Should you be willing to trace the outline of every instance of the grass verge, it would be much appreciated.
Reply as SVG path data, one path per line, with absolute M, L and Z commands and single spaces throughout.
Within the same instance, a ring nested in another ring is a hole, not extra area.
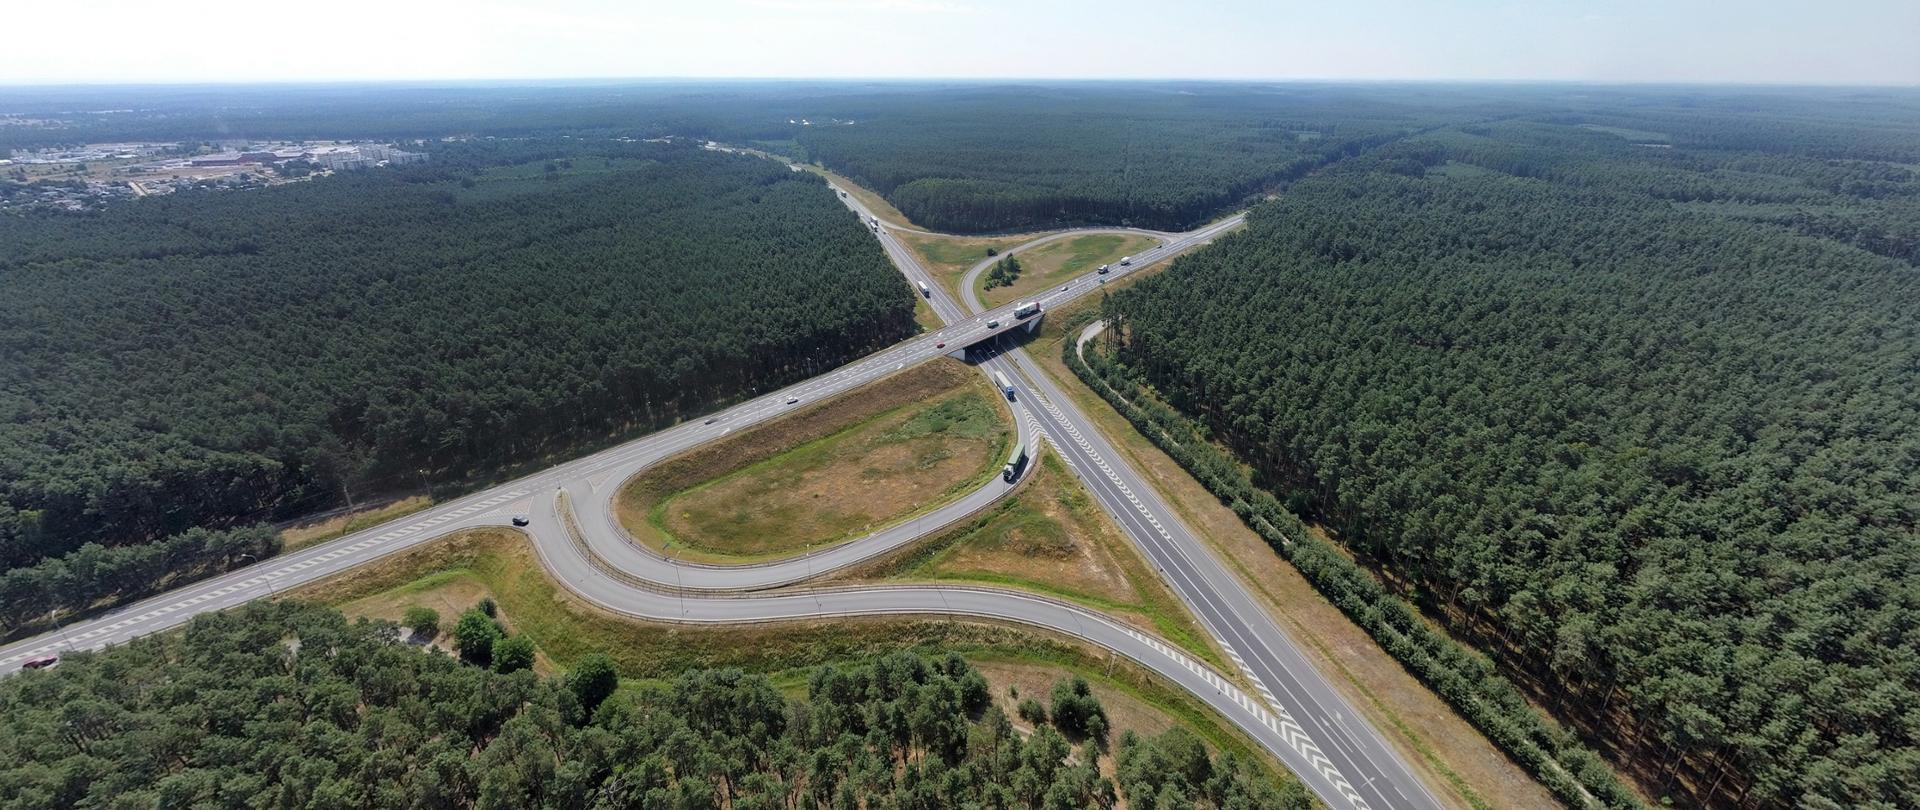
M 962 525 L 882 559 L 835 575 L 835 581 L 954 582 L 985 584 L 1032 592 L 1089 607 L 1162 637 L 1231 677 L 1238 677 L 1189 613 L 1053 454 L 1042 454 L 1020 491 Z
M 961 298 L 960 284 L 967 270 L 990 255 L 989 250 L 996 254 L 1046 235 L 1041 233 L 1006 236 L 953 236 L 937 234 L 902 232 L 897 234 L 898 238 L 917 255 L 931 276 L 951 295 L 957 300 Z
M 283 553 L 296 550 L 347 535 L 428 508 L 436 502 L 428 495 L 415 495 L 374 507 L 351 511 L 322 519 L 293 525 L 281 532 Z
M 903 405 L 656 501 L 647 517 L 666 548 L 680 547 L 713 556 L 768 557 L 851 539 L 951 500 L 986 481 L 998 464 L 1012 431 L 984 382 L 976 376 L 970 384 L 928 402 Z
M 451 535 L 347 573 L 284 593 L 283 597 L 333 604 L 351 616 L 395 620 L 414 604 L 436 608 L 446 623 L 484 596 L 494 598 L 509 629 L 535 642 L 543 672 L 562 671 L 587 653 L 604 653 L 615 661 L 627 687 L 668 680 L 689 668 L 733 667 L 768 675 L 777 684 L 803 684 L 813 668 L 909 649 L 930 653 L 957 652 L 976 664 L 1000 670 L 1000 681 L 989 671 L 998 698 L 1015 679 L 1013 669 L 1048 682 L 1068 672 L 1086 677 L 1109 707 L 1135 702 L 1142 733 L 1155 733 L 1174 722 L 1185 724 L 1213 748 L 1257 762 L 1279 782 L 1295 779 L 1246 737 L 1201 702 L 1130 661 L 1045 631 L 985 622 L 909 617 L 708 627 L 649 622 L 613 614 L 581 602 L 549 578 L 523 534 L 507 529 L 480 529 Z M 1129 727 L 1123 720 L 1114 727 L 1114 735 Z
M 929 509 L 997 474 L 998 455 L 1004 453 L 1011 434 L 1003 408 L 992 406 L 1002 433 L 972 461 L 938 461 L 947 466 L 944 485 L 925 484 L 927 470 L 913 469 L 919 493 L 902 485 L 883 500 L 873 490 L 886 482 L 861 477 L 872 467 L 857 450 L 884 436 L 889 427 L 906 426 L 927 404 L 966 394 L 998 402 L 981 377 L 965 364 L 935 359 L 841 395 L 663 461 L 623 484 L 615 501 L 616 518 L 633 538 L 658 552 L 694 562 L 741 563 L 778 557 L 849 537 L 850 527 L 892 522 Z M 748 507 L 745 522 L 721 534 L 728 542 L 707 542 L 707 536 L 685 537 L 657 510 L 690 490 L 717 507 Z M 839 516 L 799 527 L 788 519 L 829 499 Z M 796 469 L 814 477 L 783 493 L 772 485 Z M 751 498 L 729 506 L 729 494 Z M 768 532 L 762 537 L 747 531 L 754 527 Z
M 1159 242 L 1151 237 L 1129 234 L 1097 233 L 1062 239 L 1018 254 L 1023 271 L 1012 285 L 986 289 L 987 273 L 983 273 L 975 282 L 981 301 L 991 308 L 1054 287 L 1105 264 L 1116 262 L 1122 257 L 1142 252 Z

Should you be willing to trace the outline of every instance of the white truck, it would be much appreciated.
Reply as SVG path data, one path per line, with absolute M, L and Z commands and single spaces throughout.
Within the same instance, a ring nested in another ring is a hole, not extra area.
M 1015 389 L 1008 377 L 1002 371 L 996 371 L 993 375 L 998 386 L 1009 401 L 1014 401 L 1016 397 Z
M 1041 305 L 1036 301 L 1031 301 L 1020 304 L 1014 311 L 1012 316 L 1016 319 L 1024 319 L 1041 313 Z
M 929 286 L 924 280 L 917 283 L 919 289 L 924 298 L 931 298 L 931 291 Z
M 1133 257 L 1129 256 L 1125 256 L 1120 260 L 1119 264 L 1122 266 L 1130 266 L 1132 262 Z

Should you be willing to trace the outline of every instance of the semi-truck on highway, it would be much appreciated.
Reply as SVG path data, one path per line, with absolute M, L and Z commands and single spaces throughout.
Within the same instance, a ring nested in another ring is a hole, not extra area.
M 995 381 L 1003 393 L 1009 401 L 1014 401 L 1016 396 L 1014 387 L 1007 376 L 1002 371 L 996 371 L 994 374 Z
M 1026 445 L 1022 442 L 1016 445 L 1002 471 L 1003 480 L 1008 483 L 1015 483 L 1020 477 L 1028 461 L 1028 455 Z
M 924 298 L 930 298 L 931 292 L 929 285 L 924 281 L 920 281 L 918 284 L 919 289 Z
M 1021 304 L 1014 310 L 1013 315 L 1016 319 L 1024 319 L 1040 313 L 1042 306 L 1036 301 Z

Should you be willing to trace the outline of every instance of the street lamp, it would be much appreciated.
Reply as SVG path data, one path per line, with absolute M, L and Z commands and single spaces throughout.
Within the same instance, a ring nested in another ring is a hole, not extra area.
M 262 576 L 264 583 L 268 588 L 271 596 L 277 599 L 277 591 L 273 588 L 271 577 L 263 574 Z M 252 553 L 242 553 L 238 557 L 252 560 L 257 563 L 261 559 Z

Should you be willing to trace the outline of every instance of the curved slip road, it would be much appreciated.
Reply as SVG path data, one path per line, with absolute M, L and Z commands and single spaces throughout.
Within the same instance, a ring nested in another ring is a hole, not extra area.
M 966 616 L 1021 623 L 1078 638 L 1124 655 L 1192 692 L 1274 754 L 1331 807 L 1437 807 L 1419 783 L 1404 781 L 1405 768 L 1317 676 L 1245 595 L 1189 533 L 1166 534 L 1171 514 L 1124 466 L 1097 462 L 1118 459 L 1096 436 L 1073 427 L 1085 422 L 1019 351 L 988 357 L 982 365 L 1014 379 L 1020 431 L 1037 430 L 1053 443 L 1191 607 L 1260 693 L 1253 695 L 1163 642 L 1078 607 L 1017 592 L 987 588 L 911 586 L 818 590 L 731 597 L 696 593 L 689 572 L 727 569 L 666 561 L 633 545 L 609 518 L 610 488 L 648 464 L 721 436 L 1014 328 L 1010 305 L 969 318 L 883 226 L 877 231 L 884 248 L 910 280 L 926 280 L 937 294 L 931 304 L 950 325 L 908 340 L 825 374 L 733 406 L 707 420 L 686 423 L 442 505 L 422 516 L 405 518 L 163 594 L 45 635 L 0 647 L 0 673 L 15 670 L 26 660 L 68 649 L 93 649 L 180 625 L 198 613 L 219 610 L 338 573 L 464 528 L 505 525 L 513 515 L 532 515 L 531 537 L 543 562 L 566 588 L 609 610 L 645 619 L 704 623 L 908 614 Z M 830 571 L 828 553 L 871 556 L 921 535 L 905 524 L 810 556 L 751 568 L 778 573 L 716 574 L 697 588 L 752 589 Z M 1179 236 L 1137 257 L 1140 267 L 1203 244 L 1240 223 L 1238 217 Z M 1034 298 L 1050 309 L 1097 287 L 1092 274 Z M 1087 461 L 1127 475 L 1100 487 Z M 563 520 L 557 505 L 562 498 L 593 506 Z M 1291 713 L 1266 687 L 1278 681 Z M 992 485 L 967 497 L 999 498 Z M 1149 528 L 1159 528 L 1162 542 L 1151 541 Z M 850 194 L 842 200 L 866 217 Z M 990 330 L 984 322 L 998 318 L 1004 326 Z M 1187 548 L 1209 564 L 1195 564 Z
M 1057 241 L 1086 235 L 1107 234 L 1146 236 L 1159 240 L 1163 246 L 1186 235 L 1182 234 L 1132 228 L 1095 227 L 1063 231 L 1034 239 L 981 260 L 964 273 L 958 284 L 967 309 L 976 312 L 987 308 L 980 298 L 976 283 L 979 277 L 1002 258 L 1021 254 Z M 1145 266 L 1146 262 L 1136 261 L 1132 266 L 1122 266 L 1116 261 L 1110 265 L 1110 272 L 1104 276 L 1096 272 L 1070 281 L 1069 284 L 1084 281 L 1089 276 L 1093 277 L 1093 283 L 1104 283 L 1105 279 L 1118 278 L 1132 270 Z M 1237 216 L 1224 222 L 1238 222 Z M 1135 259 L 1150 255 L 1144 252 Z
M 867 535 L 794 556 L 749 564 L 709 564 L 673 559 L 634 541 L 617 519 L 614 502 L 625 483 L 657 463 L 708 439 L 701 439 L 678 449 L 669 449 L 564 482 L 559 487 L 576 506 L 573 517 L 584 541 L 598 558 L 610 566 L 659 587 L 688 591 L 752 591 L 791 585 L 882 556 L 967 519 L 1011 493 L 1017 484 L 1005 482 L 998 474 L 999 459 L 993 460 L 995 472 L 988 481 L 926 512 L 889 525 Z M 1015 418 L 1016 440 L 1034 446 L 1038 429 L 1036 420 Z

